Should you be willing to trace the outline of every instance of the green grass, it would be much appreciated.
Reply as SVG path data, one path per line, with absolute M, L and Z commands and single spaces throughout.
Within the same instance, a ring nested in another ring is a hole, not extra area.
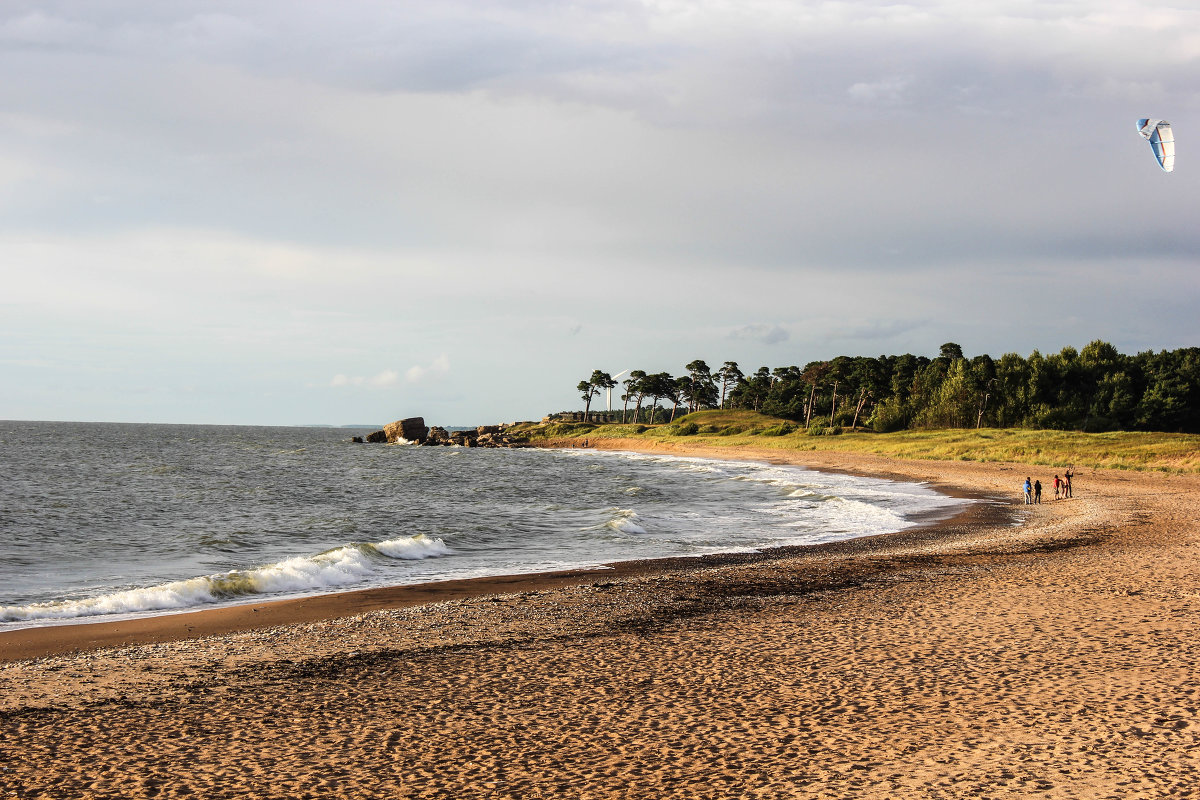
M 531 426 L 522 432 L 533 440 L 572 438 L 605 439 L 609 438 L 642 439 L 731 449 L 853 452 L 908 459 L 920 459 L 1018 462 L 1041 465 L 1189 473 L 1200 472 L 1200 435 L 1134 432 L 1098 433 L 1018 429 L 959 429 L 881 433 L 833 429 L 824 435 L 809 435 L 802 425 L 752 412 L 734 411 L 704 411 L 678 418 L 670 425 L 643 426 L 625 425 L 571 425 Z

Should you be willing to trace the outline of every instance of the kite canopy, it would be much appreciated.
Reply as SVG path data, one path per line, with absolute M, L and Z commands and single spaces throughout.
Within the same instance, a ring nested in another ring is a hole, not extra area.
M 1150 142 L 1159 165 L 1164 172 L 1172 172 L 1174 165 L 1175 149 L 1173 135 L 1169 121 L 1157 119 L 1139 119 L 1137 125 L 1139 134 Z

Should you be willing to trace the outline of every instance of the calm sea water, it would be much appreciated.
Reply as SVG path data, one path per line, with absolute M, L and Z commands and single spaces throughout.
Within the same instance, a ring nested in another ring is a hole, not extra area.
M 837 540 L 904 529 L 917 515 L 958 510 L 963 503 L 917 485 L 841 476 L 765 464 L 578 450 L 430 448 L 351 444 L 345 429 L 21 422 L 0 422 L 0 629 L 105 619 L 385 585 L 596 566 L 617 561 L 750 550 Z

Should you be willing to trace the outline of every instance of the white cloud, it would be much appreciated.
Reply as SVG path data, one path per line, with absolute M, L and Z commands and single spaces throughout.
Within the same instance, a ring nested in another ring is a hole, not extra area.
M 887 106 L 897 106 L 905 104 L 907 91 L 914 79 L 908 75 L 892 75 L 873 82 L 861 82 L 851 85 L 847 91 L 851 99 L 859 103 Z
M 371 377 L 357 376 L 350 376 L 340 373 L 334 376 L 330 382 L 330 387 L 338 388 L 349 386 L 362 386 L 381 387 L 394 386 L 399 382 L 400 374 L 392 369 L 386 369 Z
M 381 387 L 394 385 L 398 383 L 400 376 L 398 372 L 389 369 L 383 371 L 369 379 L 369 383 L 373 386 Z
M 441 354 L 428 365 L 415 365 L 406 370 L 405 377 L 411 383 L 418 383 L 443 376 L 449 372 L 450 368 L 449 360 L 446 354 Z

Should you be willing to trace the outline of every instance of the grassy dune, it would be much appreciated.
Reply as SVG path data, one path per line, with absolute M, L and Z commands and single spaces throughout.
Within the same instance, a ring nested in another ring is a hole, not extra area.
M 1017 429 L 964 429 L 896 432 L 884 434 L 867 431 L 828 431 L 814 436 L 795 423 L 751 412 L 735 411 L 704 411 L 678 418 L 673 424 L 652 426 L 569 424 L 530 427 L 525 433 L 535 440 L 623 438 L 686 442 L 709 447 L 857 452 L 909 459 L 1008 461 L 1059 467 L 1074 465 L 1079 467 L 1174 472 L 1200 472 L 1200 435 L 1138 432 L 1098 433 Z

